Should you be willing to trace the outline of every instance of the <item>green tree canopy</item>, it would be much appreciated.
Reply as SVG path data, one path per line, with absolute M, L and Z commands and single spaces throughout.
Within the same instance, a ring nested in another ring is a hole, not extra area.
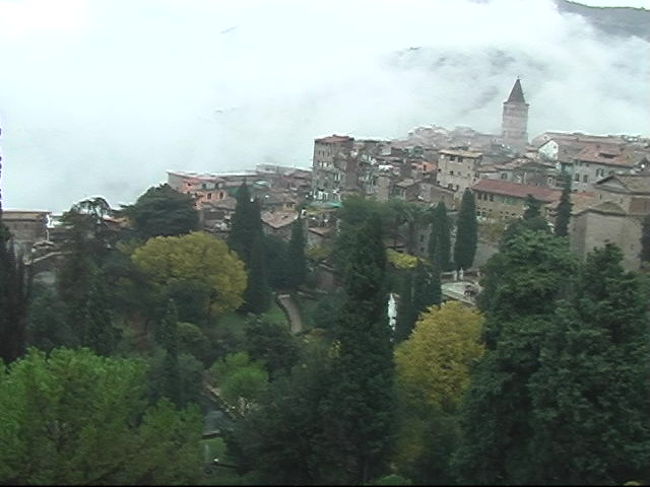
M 472 267 L 476 251 L 478 239 L 478 228 L 476 216 L 476 209 L 475 198 L 473 193 L 468 187 L 463 194 L 461 205 L 458 216 L 456 238 L 454 248 L 454 262 L 457 269 L 468 269 Z
M 563 179 L 563 189 L 557 209 L 557 214 L 555 224 L 555 235 L 563 237 L 568 235 L 568 229 L 571 216 L 572 203 L 571 202 L 571 188 L 572 182 L 570 176 L 567 174 L 563 174 L 562 181 Z
M 292 225 L 292 231 L 288 249 L 288 256 L 287 263 L 289 268 L 288 271 L 289 283 L 291 288 L 296 288 L 304 283 L 307 273 L 305 250 L 305 231 L 302 219 L 298 218 Z
M 530 380 L 533 408 L 532 420 L 534 433 L 531 449 L 537 468 L 531 480 L 543 484 L 558 482 L 567 485 L 621 484 L 625 481 L 647 479 L 650 472 L 650 429 L 648 372 L 650 368 L 650 354 L 645 297 L 636 275 L 624 271 L 621 265 L 622 252 L 611 243 L 589 254 L 581 270 L 574 290 L 558 307 L 552 322 L 554 326 L 547 335 L 540 352 L 540 368 Z
M 325 443 L 338 445 L 339 461 L 347 482 L 365 482 L 384 473 L 394 421 L 393 370 L 391 332 L 387 319 L 386 256 L 382 235 L 381 221 L 378 216 L 372 216 L 354 235 L 345 280 L 346 299 L 339 315 L 335 333 L 338 353 L 335 363 L 335 373 L 339 379 L 333 388 L 323 412 L 332 423 L 326 428 L 329 433 Z
M 177 411 L 166 401 L 149 408 L 145 399 L 145 365 L 138 361 L 100 357 L 87 350 L 54 349 L 48 358 L 43 352 L 31 349 L 27 355 L 3 372 L 0 382 L 0 482 L 7 484 L 181 484 L 197 482 L 201 472 L 201 459 L 198 447 L 202 427 L 199 409 Z
M 213 313 L 222 313 L 236 309 L 243 303 L 242 297 L 247 280 L 243 262 L 231 251 L 223 241 L 202 232 L 194 232 L 188 235 L 173 237 L 155 237 L 134 252 L 132 258 L 138 267 L 142 270 L 159 286 L 166 286 L 178 281 L 196 280 L 209 285 L 213 292 L 210 298 L 210 308 Z
M 470 370 L 485 351 L 481 341 L 483 319 L 480 313 L 457 302 L 448 302 L 439 309 L 432 307 L 421 315 L 410 338 L 398 346 L 395 351 L 396 371 L 398 385 L 410 402 L 428 404 L 450 410 L 455 410 L 470 382 Z
M 135 204 L 123 207 L 122 212 L 132 221 L 135 233 L 138 238 L 145 240 L 159 236 L 175 236 L 187 234 L 198 229 L 199 220 L 197 211 L 194 207 L 194 200 L 190 195 L 177 192 L 166 183 L 150 188 L 138 198 Z
M 446 271 L 451 270 L 451 251 L 450 228 L 450 223 L 445 204 L 441 200 L 434 209 L 432 220 L 428 246 L 428 254 L 429 258 L 434 265 L 436 264 L 441 271 Z
M 455 459 L 455 467 L 462 483 L 515 483 L 530 482 L 531 461 L 529 448 L 532 435 L 530 420 L 533 414 L 529 386 L 530 377 L 539 369 L 539 348 L 549 330 L 557 299 L 564 293 L 576 271 L 576 260 L 564 242 L 547 232 L 523 230 L 505 242 L 502 250 L 490 259 L 486 268 L 483 296 L 480 305 L 486 314 L 485 333 L 487 352 L 476 368 L 462 408 L 463 437 Z

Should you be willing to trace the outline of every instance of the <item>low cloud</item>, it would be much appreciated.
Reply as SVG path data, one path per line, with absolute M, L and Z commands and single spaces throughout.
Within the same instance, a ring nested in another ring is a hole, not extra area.
M 102 194 L 112 205 L 131 202 L 149 186 L 164 181 L 167 169 L 215 172 L 249 168 L 260 162 L 310 166 L 314 137 L 334 133 L 387 138 L 400 137 L 416 126 L 436 124 L 446 126 L 467 125 L 486 132 L 499 132 L 501 108 L 516 76 L 520 76 L 530 108 L 529 135 L 556 130 L 650 135 L 650 44 L 637 38 L 612 38 L 595 31 L 581 17 L 559 14 L 551 0 L 493 0 L 488 2 L 429 0 L 360 0 L 353 2 L 256 1 L 216 2 L 205 0 L 61 0 L 65 8 L 53 23 L 23 15 L 20 28 L 0 32 L 0 108 L 3 156 L 2 186 L 4 207 L 63 210 L 84 197 Z M 16 0 L 0 0 L 0 19 L 7 10 Z M 33 6 L 48 0 L 28 0 Z

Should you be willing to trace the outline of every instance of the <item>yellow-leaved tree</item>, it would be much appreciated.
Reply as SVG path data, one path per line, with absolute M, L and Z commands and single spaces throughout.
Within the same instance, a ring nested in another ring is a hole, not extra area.
M 455 409 L 469 384 L 471 367 L 483 354 L 484 346 L 480 341 L 483 319 L 479 311 L 457 302 L 446 302 L 439 309 L 433 306 L 423 313 L 409 339 L 398 346 L 395 353 L 397 380 L 401 392 L 409 402 L 422 402 L 451 412 Z
M 418 484 L 430 485 L 435 482 L 442 485 L 454 482 L 450 467 L 450 460 L 458 442 L 459 430 L 457 411 L 463 394 L 470 384 L 470 369 L 485 351 L 481 340 L 483 317 L 478 311 L 457 302 L 443 303 L 439 309 L 434 305 L 422 314 L 409 338 L 395 349 L 396 381 L 398 395 L 399 421 L 393 460 L 399 472 Z
M 235 310 L 243 303 L 243 295 L 247 282 L 247 278 L 244 264 L 234 252 L 230 250 L 225 242 L 204 232 L 194 232 L 186 235 L 167 237 L 156 237 L 149 240 L 141 247 L 135 250 L 132 256 L 133 262 L 158 285 L 165 286 L 184 281 L 200 282 L 210 287 L 213 291 L 210 298 L 210 312 L 217 314 Z

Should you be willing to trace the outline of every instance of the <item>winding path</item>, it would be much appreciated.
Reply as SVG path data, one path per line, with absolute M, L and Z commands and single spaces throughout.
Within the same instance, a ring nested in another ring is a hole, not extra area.
M 277 299 L 279 304 L 286 312 L 289 319 L 291 331 L 294 334 L 301 332 L 303 329 L 303 324 L 300 313 L 299 309 L 295 302 L 290 294 L 278 294 Z

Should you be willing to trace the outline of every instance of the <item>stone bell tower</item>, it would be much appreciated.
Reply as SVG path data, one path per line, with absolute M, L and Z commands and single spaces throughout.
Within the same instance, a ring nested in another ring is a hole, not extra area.
M 503 104 L 502 127 L 502 140 L 504 144 L 509 146 L 518 152 L 523 153 L 528 143 L 527 125 L 529 104 L 526 103 L 519 78 L 517 78 L 508 98 Z

